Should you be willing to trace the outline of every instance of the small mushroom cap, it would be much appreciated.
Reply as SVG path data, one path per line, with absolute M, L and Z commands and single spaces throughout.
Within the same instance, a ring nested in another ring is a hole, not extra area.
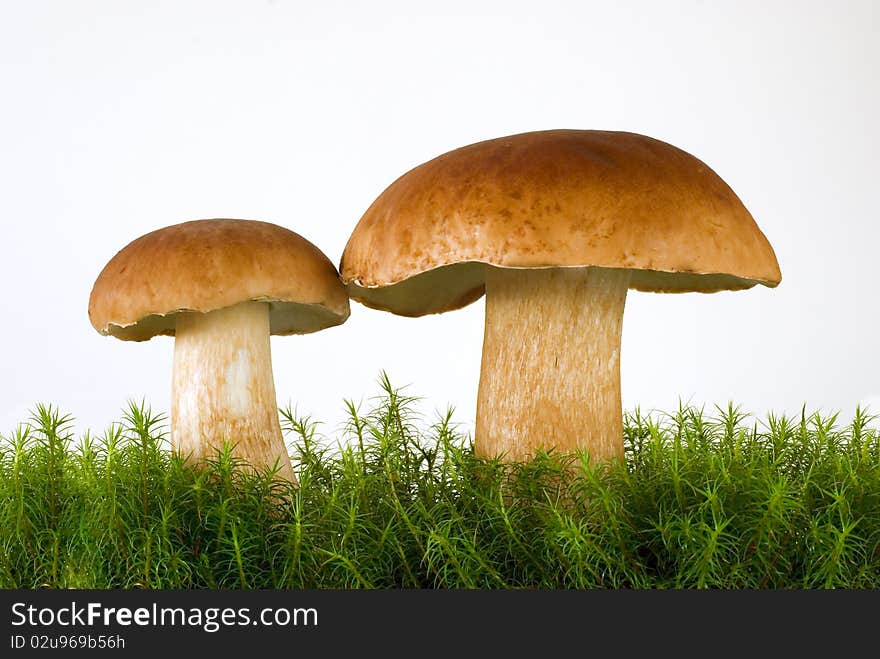
M 186 222 L 159 229 L 134 240 L 113 257 L 98 276 L 89 299 L 89 319 L 98 332 L 125 340 L 142 341 L 157 335 L 175 335 L 176 314 L 190 312 L 207 312 L 248 301 L 265 301 L 270 305 L 270 332 L 277 335 L 304 334 L 343 323 L 350 314 L 348 297 L 334 265 L 316 246 L 293 231 L 267 222 L 232 219 L 207 219 Z
M 582 130 L 551 130 L 526 133 L 476 143 L 447 153 L 414 168 L 391 184 L 371 205 L 353 231 L 342 256 L 340 272 L 351 297 L 368 306 L 410 316 L 447 311 L 464 306 L 484 294 L 485 267 L 518 268 L 575 267 L 592 266 L 632 270 L 630 288 L 654 292 L 717 291 L 749 288 L 757 284 L 774 287 L 782 279 L 774 251 L 746 208 L 728 185 L 702 161 L 674 146 L 646 136 L 625 132 Z

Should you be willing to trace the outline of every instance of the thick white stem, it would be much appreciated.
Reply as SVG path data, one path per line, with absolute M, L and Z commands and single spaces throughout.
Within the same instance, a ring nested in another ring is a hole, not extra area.
M 625 270 L 597 268 L 487 269 L 485 330 L 475 432 L 475 449 L 478 454 L 492 457 L 500 455 L 511 461 L 527 460 L 540 448 L 560 451 L 587 450 L 594 461 L 623 457 L 622 409 L 619 365 L 623 314 L 630 273 Z
M 172 389 L 172 443 L 175 450 L 199 463 L 212 456 L 227 440 L 235 445 L 234 454 L 258 468 L 280 464 L 279 476 L 296 482 L 280 429 L 271 360 L 269 316 L 268 303 L 246 302 L 207 313 L 181 313 L 176 326 Z

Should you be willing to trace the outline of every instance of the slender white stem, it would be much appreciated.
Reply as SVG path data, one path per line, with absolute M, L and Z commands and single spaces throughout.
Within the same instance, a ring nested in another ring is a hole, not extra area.
M 513 269 L 487 268 L 485 329 L 475 431 L 475 451 L 484 456 L 504 455 L 507 460 L 528 460 L 538 448 L 569 452 L 576 449 L 587 450 L 594 461 L 623 457 L 622 409 L 619 365 L 623 314 L 630 273 L 625 270 L 597 268 L 565 268 Z
M 207 313 L 182 313 L 177 321 L 173 365 L 171 430 L 174 449 L 197 463 L 211 457 L 226 440 L 236 445 L 235 454 L 256 468 L 280 464 L 279 476 L 296 482 L 280 429 L 271 360 L 269 316 L 268 303 L 246 302 Z

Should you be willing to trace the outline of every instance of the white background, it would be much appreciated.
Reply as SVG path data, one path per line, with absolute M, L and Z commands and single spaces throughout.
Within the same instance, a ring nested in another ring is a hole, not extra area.
M 116 251 L 143 233 L 191 218 L 230 217 L 268 220 L 295 230 L 316 244 L 337 264 L 351 229 L 374 198 L 401 173 L 443 152 L 476 141 L 523 131 L 564 127 L 633 130 L 673 143 L 707 162 L 741 197 L 776 250 L 783 274 L 781 286 L 734 293 L 671 295 L 629 293 L 624 323 L 622 377 L 624 407 L 674 409 L 681 400 L 710 406 L 732 400 L 756 414 L 820 409 L 850 416 L 860 401 L 880 406 L 878 163 L 880 148 L 880 2 L 529 2 L 359 3 L 274 1 L 38 2 L 0 0 L 0 354 L 0 432 L 8 433 L 38 402 L 52 403 L 77 417 L 77 430 L 102 431 L 130 399 L 146 399 L 157 410 L 169 410 L 172 338 L 132 344 L 101 336 L 88 324 L 87 301 L 95 276 Z M 423 398 L 426 416 L 453 404 L 464 429 L 472 429 L 482 337 L 483 301 L 460 311 L 421 319 L 402 318 L 354 305 L 347 324 L 314 335 L 272 338 L 278 401 L 322 421 L 330 434 L 343 419 L 343 398 L 369 401 L 381 369 Z

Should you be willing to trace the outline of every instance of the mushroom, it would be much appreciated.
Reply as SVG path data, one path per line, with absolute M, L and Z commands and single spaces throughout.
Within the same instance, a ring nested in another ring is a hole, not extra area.
M 551 130 L 525 133 L 476 143 L 447 153 L 418 166 L 394 181 L 370 206 L 353 231 L 342 256 L 340 272 L 351 297 L 369 307 L 411 317 L 459 309 L 485 295 L 485 323 L 474 442 L 477 454 L 525 460 L 537 449 L 584 450 L 596 461 L 623 457 L 623 438 L 619 364 L 623 313 L 627 290 L 666 292 L 739 290 L 759 284 L 774 288 L 782 278 L 773 249 L 735 193 L 707 165 L 679 148 L 649 137 L 622 131 Z
M 226 440 L 235 444 L 235 454 L 255 468 L 278 466 L 277 476 L 296 482 L 280 428 L 270 353 L 270 335 L 305 334 L 343 323 L 350 314 L 348 298 L 334 265 L 317 247 L 296 233 L 274 224 L 251 220 L 213 219 L 186 222 L 156 230 L 131 242 L 109 261 L 94 283 L 89 302 L 89 319 L 98 332 L 128 341 L 144 341 L 158 335 L 174 335 L 171 425 L 172 448 L 196 462 L 203 461 Z

